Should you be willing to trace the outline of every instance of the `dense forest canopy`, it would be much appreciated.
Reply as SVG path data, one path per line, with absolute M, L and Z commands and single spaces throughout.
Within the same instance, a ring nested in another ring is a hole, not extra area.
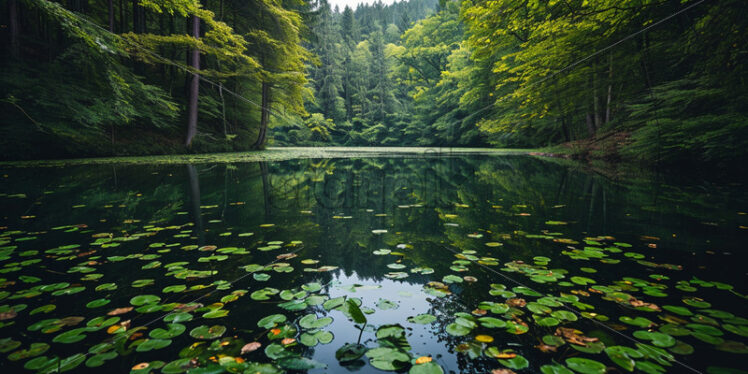
M 594 156 L 617 156 L 648 162 L 721 162 L 746 159 L 748 133 L 747 4 L 741 0 L 706 1 L 656 0 L 545 1 L 525 0 L 416 0 L 332 8 L 327 1 L 277 0 L 122 0 L 96 1 L 3 0 L 1 120 L 2 158 L 243 150 L 271 145 L 383 145 L 537 147 L 563 143 L 590 149 Z

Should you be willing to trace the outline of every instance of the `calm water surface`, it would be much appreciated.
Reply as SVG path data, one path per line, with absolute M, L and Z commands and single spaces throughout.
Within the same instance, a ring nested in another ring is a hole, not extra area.
M 568 373 L 567 367 L 583 373 L 613 372 L 740 373 L 748 366 L 746 288 L 748 201 L 744 185 L 686 181 L 674 176 L 635 176 L 612 178 L 550 161 L 523 156 L 464 156 L 456 157 L 328 159 L 295 160 L 267 163 L 114 166 L 106 165 L 53 168 L 5 168 L 0 171 L 0 372 L 60 371 L 129 372 L 264 372 L 312 368 L 309 372 L 378 372 L 382 369 L 419 373 L 474 373 L 509 367 L 516 372 Z

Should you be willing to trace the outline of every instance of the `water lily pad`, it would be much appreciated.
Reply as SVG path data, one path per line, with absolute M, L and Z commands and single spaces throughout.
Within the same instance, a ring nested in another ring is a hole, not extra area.
M 281 314 L 274 314 L 265 317 L 258 321 L 257 325 L 262 328 L 269 329 L 275 327 L 275 326 L 284 322 L 287 320 L 286 316 Z
M 690 316 L 694 314 L 688 309 L 688 308 L 680 306 L 667 305 L 663 305 L 662 308 L 673 313 L 683 316 Z
M 675 340 L 672 336 L 659 332 L 652 332 L 643 330 L 639 330 L 634 332 L 633 336 L 639 339 L 651 341 L 655 346 L 664 348 L 671 347 L 675 344 Z
M 722 351 L 731 353 L 742 354 L 748 354 L 748 347 L 744 342 L 731 341 L 727 340 L 715 346 L 716 349 Z
M 193 317 L 190 313 L 184 312 L 178 312 L 176 313 L 172 313 L 167 315 L 164 319 L 165 322 L 170 322 L 175 323 L 191 321 Z
M 436 316 L 429 314 L 419 314 L 419 315 L 408 317 L 407 321 L 411 323 L 422 324 L 429 324 L 434 322 L 437 320 Z
M 333 319 L 330 317 L 317 318 L 317 315 L 313 314 L 308 314 L 304 316 L 299 319 L 299 326 L 306 329 L 320 329 L 325 327 L 332 323 Z M 285 315 L 283 319 L 285 322 Z
M 340 348 L 336 351 L 335 356 L 337 360 L 343 363 L 354 361 L 360 358 L 365 354 L 368 349 L 367 347 L 361 344 L 346 343 Z
M 418 363 L 410 368 L 408 374 L 443 374 L 444 372 L 442 368 L 437 364 L 433 362 L 427 362 L 425 363 Z
M 97 308 L 106 305 L 110 303 L 110 301 L 111 300 L 102 298 L 103 299 L 97 299 L 87 303 L 86 306 L 88 308 Z
M 368 350 L 365 354 L 370 360 L 370 364 L 377 369 L 385 371 L 397 371 L 406 368 L 410 363 L 410 356 L 406 353 L 393 348 L 379 347 L 381 348 L 375 348 Z
M 278 365 L 285 369 L 294 370 L 300 370 L 323 369 L 327 367 L 326 364 L 304 357 L 288 357 L 277 360 Z
M 226 327 L 219 325 L 210 326 L 202 325 L 195 328 L 190 331 L 190 336 L 197 339 L 210 340 L 215 339 L 223 335 L 226 331 Z
M 540 370 L 542 374 L 574 374 L 572 371 L 563 366 L 556 364 L 552 365 L 544 365 L 540 367 Z
M 86 366 L 92 368 L 99 367 L 105 364 L 109 360 L 116 358 L 118 355 L 118 353 L 114 351 L 109 351 L 111 352 L 107 352 L 94 355 L 88 358 L 85 363 Z
M 150 337 L 156 339 L 170 339 L 180 335 L 187 329 L 184 325 L 177 323 L 171 323 L 167 325 L 167 329 L 159 328 L 152 330 L 149 334 Z
M 161 301 L 161 297 L 154 295 L 139 295 L 130 299 L 130 304 L 136 306 L 140 306 L 148 304 L 155 304 Z
M 146 339 L 136 346 L 136 352 L 147 352 L 152 350 L 156 350 L 164 348 L 168 346 L 173 342 L 169 339 Z
M 637 317 L 633 318 L 626 316 L 622 316 L 618 318 L 620 321 L 630 325 L 646 328 L 653 325 L 655 323 L 650 320 L 643 317 Z
M 29 358 L 38 356 L 46 352 L 50 348 L 49 344 L 41 342 L 31 343 L 29 348 L 13 352 L 8 355 L 8 359 L 11 361 L 16 361 Z
M 634 370 L 635 364 L 634 359 L 642 358 L 644 355 L 635 349 L 629 347 L 621 346 L 612 346 L 604 349 L 609 358 L 620 367 L 630 372 Z
M 382 310 L 396 309 L 400 306 L 398 304 L 389 300 L 385 299 L 378 299 L 380 300 L 376 304 L 378 308 Z
M 606 366 L 603 364 L 597 361 L 589 359 L 577 357 L 573 357 L 565 360 L 566 365 L 573 370 L 579 373 L 586 374 L 605 374 L 606 370 Z

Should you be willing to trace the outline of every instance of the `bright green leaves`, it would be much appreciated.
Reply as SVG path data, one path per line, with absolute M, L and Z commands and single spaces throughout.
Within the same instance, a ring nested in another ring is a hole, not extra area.
M 274 314 L 265 317 L 258 321 L 257 326 L 265 329 L 269 329 L 274 327 L 286 321 L 287 319 L 285 315 L 279 314 Z M 316 321 L 316 316 L 314 316 L 314 317 Z
M 606 348 L 605 351 L 609 358 L 620 367 L 630 372 L 634 370 L 635 364 L 634 359 L 642 358 L 643 354 L 636 350 L 628 347 L 622 346 L 612 346 Z
M 639 339 L 651 341 L 655 346 L 660 347 L 666 348 L 675 345 L 675 340 L 672 336 L 659 332 L 652 332 L 643 330 L 639 330 L 634 332 L 633 336 Z
M 408 317 L 407 321 L 411 323 L 422 324 L 430 324 L 436 321 L 437 320 L 436 316 L 429 314 L 419 314 L 419 315 Z
M 410 356 L 406 353 L 394 348 L 382 347 L 369 349 L 365 354 L 369 359 L 369 363 L 374 367 L 380 370 L 387 371 L 397 371 L 406 368 L 410 363 Z
M 367 324 L 367 319 L 364 314 L 356 303 L 353 299 L 347 299 L 344 306 L 347 314 L 353 319 L 354 323 L 361 324 Z
M 177 323 L 172 323 L 167 325 L 167 329 L 159 328 L 152 330 L 149 334 L 150 337 L 156 339 L 171 339 L 180 335 L 187 329 L 184 325 Z
M 190 331 L 190 336 L 196 339 L 205 340 L 210 340 L 218 338 L 222 336 L 227 330 L 225 326 L 218 325 L 210 326 L 204 325 L 196 327 Z
M 598 361 L 593 360 L 584 358 L 574 357 L 565 360 L 567 366 L 573 370 L 579 373 L 584 374 L 605 374 L 606 370 L 606 366 Z
M 456 318 L 454 322 L 447 325 L 445 331 L 451 335 L 456 336 L 464 336 L 470 333 L 477 325 L 473 318 L 469 316 L 460 316 Z
M 161 299 L 161 298 L 155 295 L 140 295 L 134 297 L 130 299 L 130 304 L 136 306 L 140 306 L 148 304 L 154 304 L 158 303 Z
M 299 326 L 305 329 L 320 329 L 325 327 L 332 323 L 333 319 L 330 317 L 317 318 L 316 314 L 308 314 L 298 319 Z M 271 322 L 278 323 L 285 321 L 285 316 L 283 316 L 282 320 L 278 318 L 270 319 L 272 320 L 264 321 L 264 325 L 257 324 L 261 327 L 266 326 Z

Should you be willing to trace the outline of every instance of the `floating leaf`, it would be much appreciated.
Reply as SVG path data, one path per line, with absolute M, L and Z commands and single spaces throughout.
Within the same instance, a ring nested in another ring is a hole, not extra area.
M 281 314 L 274 314 L 265 317 L 258 321 L 257 326 L 262 328 L 269 329 L 276 326 L 281 323 L 286 322 L 286 316 Z
M 606 366 L 598 361 L 593 360 L 584 358 L 574 357 L 565 360 L 566 365 L 573 370 L 580 373 L 585 374 L 604 374 L 606 371 Z
M 190 331 L 190 336 L 197 339 L 210 340 L 215 339 L 223 335 L 226 331 L 226 327 L 219 325 L 210 326 L 202 325 L 195 328 Z
M 419 314 L 419 315 L 408 317 L 407 321 L 412 323 L 421 324 L 429 324 L 434 322 L 437 320 L 436 316 L 429 314 Z

